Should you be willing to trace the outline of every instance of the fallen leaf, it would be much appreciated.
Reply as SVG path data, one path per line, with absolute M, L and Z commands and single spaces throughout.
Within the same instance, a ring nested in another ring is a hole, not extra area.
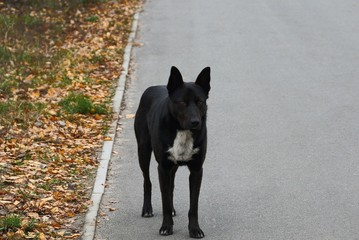
M 28 15 L 37 20 L 35 28 L 25 27 L 26 34 L 18 34 L 17 21 L 11 27 L 7 41 L 0 41 L 4 48 L 12 53 L 22 52 L 24 48 L 29 56 L 19 61 L 12 60 L 5 62 L 6 72 L 3 76 L 9 83 L 9 91 L 0 91 L 0 98 L 19 106 L 22 111 L 13 111 L 0 117 L 0 182 L 4 183 L 0 188 L 0 206 L 0 215 L 18 213 L 23 227 L 8 231 L 0 230 L 0 238 L 19 239 L 79 239 L 81 234 L 72 234 L 74 219 L 86 211 L 91 204 L 89 197 L 92 187 L 89 181 L 89 172 L 95 172 L 98 162 L 98 153 L 104 141 L 112 141 L 112 137 L 104 136 L 112 120 L 112 113 L 104 114 L 97 112 L 96 106 L 102 106 L 110 110 L 112 90 L 122 72 L 123 52 L 117 50 L 125 48 L 128 32 L 131 28 L 131 21 L 137 5 L 141 1 L 98 1 L 94 4 L 82 4 L 83 1 L 60 0 L 55 11 L 48 7 L 47 0 L 42 4 L 19 4 L 13 1 L 1 5 L 1 14 L 6 18 L 18 17 L 14 21 Z M 86 114 L 67 114 L 59 103 L 71 93 L 82 93 L 93 102 L 93 112 Z M 65 10 L 70 2 L 74 2 L 74 11 Z M 25 229 L 32 220 L 36 220 L 32 230 Z M 52 28 L 61 26 L 61 31 Z M 84 21 L 84 19 L 92 19 L 95 21 Z M 8 121 L 4 126 L 2 119 Z M 142 43 L 133 43 L 139 47 Z M 34 47 L 31 42 L 37 42 Z M 127 118 L 134 118 L 129 114 Z M 117 210 L 113 207 L 110 211 Z
M 140 47 L 144 46 L 144 43 L 136 42 L 134 42 L 133 41 L 132 46 L 136 47 Z
M 58 114 L 57 113 L 56 111 L 51 109 L 51 110 L 48 111 L 48 113 L 54 116 Z
M 125 118 L 126 116 L 126 119 L 133 119 L 135 116 L 135 114 L 126 114 Z
M 27 216 L 29 216 L 30 218 L 37 219 L 39 218 L 39 214 L 35 212 L 29 212 L 28 211 Z

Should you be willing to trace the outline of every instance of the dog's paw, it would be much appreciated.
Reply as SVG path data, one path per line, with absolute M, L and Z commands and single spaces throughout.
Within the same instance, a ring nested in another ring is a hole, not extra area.
M 149 218 L 149 217 L 153 217 L 153 212 L 152 207 L 143 207 L 142 213 L 142 217 Z
M 144 212 L 143 214 L 142 212 L 142 217 L 146 218 L 153 217 L 154 216 L 152 212 Z
M 159 233 L 160 235 L 165 236 L 172 235 L 173 233 L 173 226 L 162 226 L 159 231 Z
M 191 238 L 195 238 L 199 239 L 204 237 L 205 236 L 202 230 L 198 227 L 194 228 L 189 228 L 189 233 Z

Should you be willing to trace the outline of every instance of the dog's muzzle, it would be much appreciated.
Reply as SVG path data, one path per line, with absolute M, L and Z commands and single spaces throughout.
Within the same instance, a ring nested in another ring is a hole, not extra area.
M 196 130 L 200 128 L 201 126 L 201 122 L 197 120 L 194 120 L 190 122 L 190 127 L 192 130 Z

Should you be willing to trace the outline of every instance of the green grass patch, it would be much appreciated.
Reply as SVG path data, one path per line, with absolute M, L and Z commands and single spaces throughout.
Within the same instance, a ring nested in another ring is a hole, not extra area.
M 93 54 L 90 60 L 91 63 L 100 64 L 104 64 L 106 59 L 104 58 L 106 57 L 100 54 Z
M 23 64 L 27 64 L 34 67 L 38 68 L 40 67 L 43 69 L 48 58 L 38 51 L 36 52 L 29 52 L 28 50 L 24 49 L 18 49 L 18 51 L 14 52 L 12 55 L 12 60 L 18 65 Z
M 33 196 L 35 195 L 29 191 L 25 190 L 25 188 L 23 189 L 20 188 L 18 191 L 18 193 L 23 199 L 28 200 L 35 199 L 37 198 Z
M 72 79 L 65 75 L 63 75 L 61 79 L 61 82 L 57 85 L 60 87 L 65 87 L 71 84 L 72 84 Z
M 92 107 L 92 103 L 88 97 L 82 94 L 72 93 L 70 93 L 67 97 L 62 100 L 59 104 L 67 113 L 72 114 L 78 113 L 81 114 L 86 114 L 91 112 Z
M 26 39 L 32 39 L 37 36 L 28 33 L 31 32 L 40 32 L 49 25 L 38 17 L 30 15 L 29 11 L 18 15 L 14 14 L 10 15 L 6 15 L 0 14 L 0 33 L 5 35 L 6 40 L 19 39 L 19 37 Z
M 4 46 L 0 46 L 0 64 L 4 64 L 9 62 L 12 58 L 12 54 L 9 49 Z
M 8 35 L 10 30 L 12 30 L 13 27 L 16 23 L 16 16 L 11 15 L 13 16 L 2 15 L 1 13 L 0 18 L 0 33 L 4 35 L 5 39 Z
M 53 189 L 53 187 L 60 185 L 61 185 L 64 183 L 60 180 L 56 179 L 52 179 L 47 182 L 43 184 L 39 185 L 39 187 L 47 191 L 51 191 L 49 190 Z
M 38 1 L 19 1 L 19 3 L 13 3 L 16 8 L 24 4 L 22 14 L 6 14 L 0 13 L 0 36 L 2 36 L 0 50 L 0 67 L 13 68 L 23 67 L 30 68 L 44 68 L 45 64 L 54 53 L 49 51 L 44 51 L 44 45 L 49 45 L 50 40 L 55 40 L 60 39 L 63 32 L 62 23 L 60 22 L 46 22 L 41 16 L 37 16 L 32 14 L 36 8 L 32 8 L 26 7 L 26 2 L 33 2 L 35 6 Z M 9 6 L 12 4 L 8 2 Z M 39 11 L 43 10 L 42 7 Z
M 37 71 L 43 71 L 45 65 L 48 60 L 49 62 L 49 57 L 45 56 L 41 50 L 42 49 L 37 49 L 25 44 L 25 46 L 23 46 L 12 51 L 11 51 L 5 46 L 0 46 L 0 66 L 14 67 L 15 66 L 18 68 L 24 68 L 25 65 L 27 68 L 31 67 L 35 69 L 40 69 Z M 36 50 L 31 52 L 27 49 L 31 49 Z
M 65 9 L 63 10 L 69 11 L 75 8 L 77 8 L 84 5 L 102 3 L 102 2 L 106 2 L 109 0 L 66 0 L 62 1 L 56 0 L 31 0 L 29 1 L 7 1 L 8 3 L 18 7 L 24 7 L 39 11 L 43 9 L 52 10 Z
M 10 215 L 6 215 L 4 218 L 0 219 L 0 231 L 6 232 L 11 231 L 16 231 L 16 230 L 21 228 L 21 220 L 19 216 L 15 214 L 8 214 Z
M 59 104 L 66 113 L 73 114 L 107 114 L 108 112 L 105 106 L 101 104 L 93 104 L 90 98 L 80 93 L 76 93 L 72 92 L 59 103 Z
M 80 3 L 85 4 L 92 4 L 106 2 L 109 0 L 78 0 Z
M 35 230 L 36 226 L 36 225 L 38 221 L 34 219 L 31 219 L 26 225 L 24 230 L 26 234 L 30 232 L 33 232 Z
M 56 9 L 60 7 L 61 7 L 61 1 L 55 0 L 33 0 L 29 1 L 22 1 L 21 4 L 26 6 L 34 8 L 38 10 L 39 9 Z
M 84 19 L 85 21 L 90 22 L 98 22 L 99 21 L 99 17 L 95 15 L 85 18 Z
M 104 123 L 102 127 L 103 127 L 102 133 L 103 135 L 107 135 L 109 133 L 110 127 L 109 125 L 108 127 L 108 125 Z
M 42 103 L 23 101 L 9 101 L 5 102 L 0 102 L 0 125 L 7 127 L 11 127 L 11 125 L 15 122 L 24 129 L 28 127 L 29 122 L 31 122 L 41 115 L 46 107 L 46 105 Z
M 39 18 L 32 16 L 29 14 L 25 14 L 24 16 L 23 14 L 23 18 L 22 20 L 25 26 L 30 27 L 40 26 L 44 24 L 42 20 Z
M 17 115 L 23 113 L 27 113 L 32 112 L 30 113 L 36 112 L 40 112 L 45 109 L 45 104 L 41 103 L 35 103 L 24 101 L 10 101 L 6 102 L 1 102 L 0 105 L 0 115 L 6 115 L 14 113 Z
M 14 88 L 16 88 L 18 86 L 18 82 L 13 80 L 8 79 L 4 77 L 0 83 L 0 94 L 11 95 L 12 93 L 11 89 Z M 0 110 L 1 108 L 2 102 L 1 104 L 0 102 Z

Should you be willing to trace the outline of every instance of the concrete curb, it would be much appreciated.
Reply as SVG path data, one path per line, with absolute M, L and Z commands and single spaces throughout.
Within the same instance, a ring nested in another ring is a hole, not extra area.
M 111 157 L 113 147 L 115 138 L 115 133 L 117 128 L 121 104 L 123 99 L 126 83 L 130 60 L 133 43 L 135 38 L 138 25 L 139 11 L 134 14 L 131 32 L 128 39 L 128 43 L 125 49 L 121 75 L 118 80 L 115 94 L 113 98 L 113 104 L 114 120 L 110 126 L 110 131 L 108 131 L 112 133 L 107 136 L 112 139 L 108 141 L 104 141 L 100 158 L 92 195 L 91 196 L 92 206 L 90 206 L 86 214 L 85 221 L 82 238 L 84 240 L 93 240 L 95 235 L 96 225 L 96 221 L 98 212 L 103 195 L 105 190 L 105 186 L 108 168 Z

